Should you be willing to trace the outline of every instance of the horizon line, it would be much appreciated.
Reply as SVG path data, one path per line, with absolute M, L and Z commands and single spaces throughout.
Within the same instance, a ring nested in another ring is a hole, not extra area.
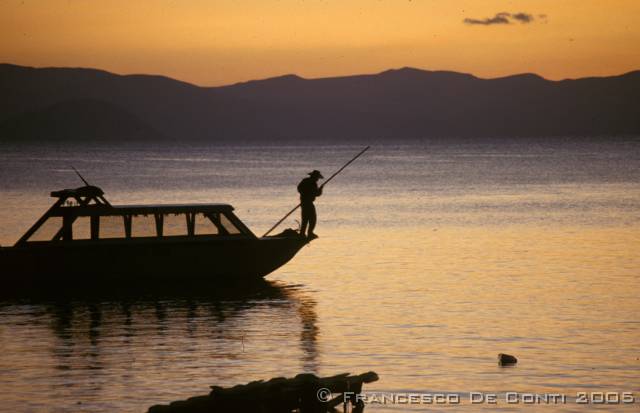
M 396 71 L 407 71 L 409 70 L 428 73 L 450 73 L 468 76 L 481 80 L 495 80 L 521 76 L 534 76 L 549 82 L 558 82 L 585 79 L 617 77 L 623 76 L 640 71 L 640 68 L 616 74 L 606 75 L 599 75 L 579 77 L 570 77 L 556 80 L 550 79 L 533 72 L 522 72 L 494 77 L 480 77 L 468 72 L 461 72 L 453 70 L 437 70 L 406 66 L 386 69 L 378 72 L 364 73 L 356 73 L 332 76 L 318 77 L 307 78 L 294 73 L 288 73 L 261 78 L 259 78 L 211 86 L 201 85 L 162 74 L 152 73 L 120 73 L 99 68 L 80 66 L 31 66 L 5 62 L 0 62 L 0 66 L 5 65 L 38 70 L 55 69 L 84 70 L 90 70 L 102 72 L 112 75 L 125 77 L 130 76 L 139 76 L 160 77 L 202 88 L 220 88 L 233 86 L 250 83 L 290 77 L 308 81 L 330 79 L 337 79 L 364 76 L 374 76 Z

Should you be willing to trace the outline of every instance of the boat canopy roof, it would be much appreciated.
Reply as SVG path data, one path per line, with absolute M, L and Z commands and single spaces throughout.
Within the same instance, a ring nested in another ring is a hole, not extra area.
M 75 189 L 67 189 L 50 193 L 57 201 L 15 244 L 20 245 L 33 241 L 38 242 L 71 241 L 87 239 L 94 241 L 106 239 L 127 239 L 153 237 L 160 239 L 176 236 L 196 237 L 203 236 L 245 236 L 256 237 L 233 212 L 234 208 L 230 204 L 214 203 L 208 204 L 200 203 L 178 204 L 126 205 L 112 205 L 105 199 L 103 191 L 97 187 L 88 185 Z M 83 234 L 90 234 L 90 238 L 81 238 Z M 47 232 L 49 227 L 53 228 L 52 233 Z M 83 224 L 89 229 L 82 229 Z
M 156 209 L 164 211 L 171 212 L 170 210 L 177 210 L 181 212 L 185 212 L 195 210 L 221 210 L 219 211 L 233 210 L 233 208 L 230 204 L 222 203 L 183 203 L 181 204 L 142 204 L 112 205 L 112 208 L 123 209 Z
M 235 209 L 229 204 L 157 204 L 155 205 L 80 205 L 62 206 L 50 211 L 50 216 L 56 216 L 75 215 L 79 216 L 120 215 L 137 215 L 162 214 L 205 213 L 203 214 L 229 213 Z
M 58 198 L 58 200 L 49 213 L 51 216 L 58 216 L 70 214 L 79 215 L 116 215 L 155 214 L 204 213 L 221 213 L 230 212 L 235 209 L 229 204 L 218 203 L 206 204 L 202 203 L 174 204 L 128 205 L 112 205 L 105 199 L 103 190 L 98 187 L 88 185 L 74 189 L 65 189 L 51 192 L 52 197 Z

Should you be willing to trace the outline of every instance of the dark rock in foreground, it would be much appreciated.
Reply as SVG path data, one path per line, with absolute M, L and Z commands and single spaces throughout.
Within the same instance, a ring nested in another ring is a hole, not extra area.
M 186 400 L 173 402 L 168 405 L 156 405 L 149 408 L 148 413 L 204 413 L 238 411 L 273 413 L 289 412 L 296 410 L 302 413 L 315 413 L 331 411 L 338 405 L 343 403 L 345 392 L 356 394 L 362 392 L 362 384 L 377 381 L 378 377 L 374 371 L 358 375 L 351 375 L 347 373 L 324 378 L 320 378 L 312 374 L 301 374 L 289 379 L 282 377 L 272 379 L 268 381 L 256 381 L 243 385 L 239 385 L 229 388 L 213 386 L 209 395 L 192 397 Z

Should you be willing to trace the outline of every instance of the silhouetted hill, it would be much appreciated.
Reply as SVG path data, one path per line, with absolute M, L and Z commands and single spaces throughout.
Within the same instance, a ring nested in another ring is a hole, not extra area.
M 10 118 L 0 123 L 0 140 L 4 137 L 22 141 L 53 141 L 76 140 L 90 141 L 103 140 L 115 141 L 122 140 L 158 140 L 166 137 L 127 111 L 113 104 L 101 101 L 89 99 L 62 101 L 38 110 L 21 113 Z
M 409 68 L 390 70 L 377 74 L 314 79 L 304 79 L 295 74 L 219 87 L 200 87 L 159 76 L 134 75 L 122 76 L 91 69 L 43 68 L 37 69 L 5 64 L 0 66 L 0 122 L 14 116 L 70 100 L 93 99 L 116 105 L 168 137 L 179 139 L 202 139 L 220 141 L 258 141 L 319 139 L 331 141 L 342 141 L 354 138 L 403 139 L 437 137 L 477 137 L 640 134 L 640 71 L 619 76 L 557 81 L 549 81 L 531 73 L 493 79 L 482 79 L 466 74 L 442 71 L 427 71 Z

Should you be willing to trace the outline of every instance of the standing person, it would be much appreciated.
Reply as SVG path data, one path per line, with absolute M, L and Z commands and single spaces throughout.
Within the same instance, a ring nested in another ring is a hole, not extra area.
M 300 194 L 301 212 L 301 222 L 300 235 L 305 236 L 310 240 L 314 239 L 319 237 L 314 232 L 317 217 L 314 202 L 317 197 L 322 195 L 322 186 L 318 187 L 318 180 L 324 178 L 319 170 L 315 170 L 308 174 L 310 176 L 301 180 L 297 188 Z M 308 225 L 308 233 L 305 235 L 307 228 Z

